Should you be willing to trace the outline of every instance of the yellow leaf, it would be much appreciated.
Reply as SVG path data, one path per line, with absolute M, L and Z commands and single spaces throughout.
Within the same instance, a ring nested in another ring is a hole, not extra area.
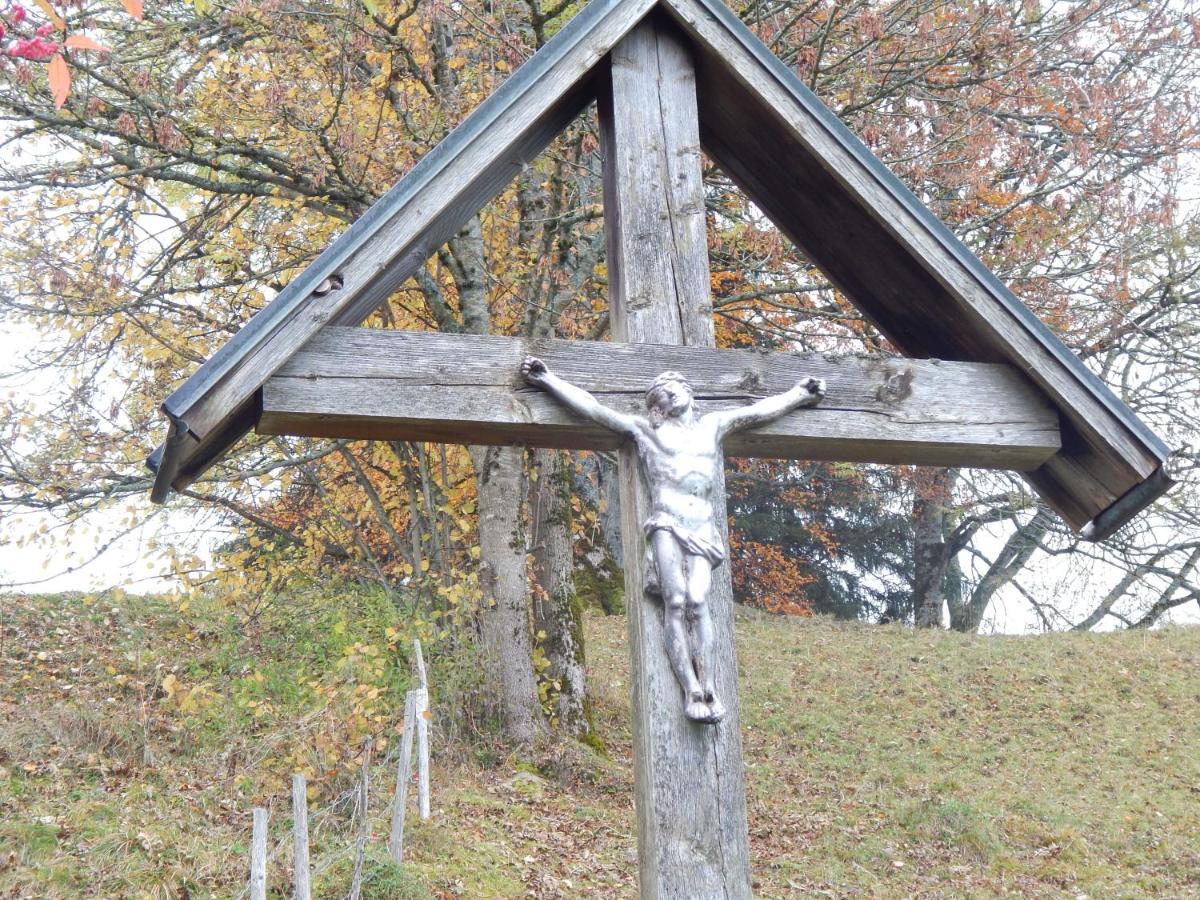
M 74 34 L 67 37 L 65 41 L 65 46 L 69 48 L 81 50 L 88 50 L 100 52 L 111 52 L 108 48 L 91 39 L 82 35 Z
M 56 109 L 62 108 L 70 92 L 71 76 L 65 60 L 61 54 L 55 54 L 49 64 L 48 70 L 49 84 Z
M 143 18 L 143 4 L 142 0 L 121 0 L 122 5 L 129 14 L 136 20 L 141 21 Z
M 57 29 L 61 30 L 65 29 L 65 22 L 63 18 L 58 15 L 47 0 L 33 0 L 36 4 L 47 16 Z
M 431 711 L 427 709 L 424 709 L 421 714 L 424 719 L 429 720 L 432 718 Z

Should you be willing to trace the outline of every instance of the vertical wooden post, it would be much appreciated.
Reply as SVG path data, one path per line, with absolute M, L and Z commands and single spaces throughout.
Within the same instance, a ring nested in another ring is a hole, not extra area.
M 249 892 L 250 900 L 266 900 L 266 870 L 267 854 L 266 850 L 267 838 L 268 811 L 264 808 L 253 808 L 253 822 Z
M 714 346 L 694 70 L 685 41 L 668 21 L 650 16 L 611 52 L 611 91 L 601 90 L 599 107 L 605 158 L 605 222 L 607 231 L 611 321 L 614 341 Z M 635 779 L 641 897 L 648 898 L 750 898 L 748 841 L 732 621 L 732 591 L 728 565 L 716 569 L 709 597 L 716 636 L 716 687 L 729 712 L 717 727 L 693 723 L 683 715 L 682 693 L 663 650 L 662 607 L 644 598 L 641 567 L 645 549 L 643 530 L 649 507 L 633 450 L 622 449 L 620 481 L 628 618 L 632 663 Z M 719 528 L 725 535 L 724 480 L 719 471 L 714 493 Z
M 427 674 L 419 640 L 414 640 L 416 662 L 420 687 L 420 693 L 416 711 L 418 754 L 418 795 L 420 818 L 427 821 L 431 816 L 430 801 L 430 763 L 429 730 L 430 714 Z
M 415 691 L 409 691 L 406 695 L 400 758 L 397 767 L 397 781 L 393 804 L 389 848 L 392 859 L 399 864 L 403 861 L 403 838 L 407 792 L 411 769 L 413 735 L 415 728 Z
M 359 833 L 356 841 L 355 856 L 351 885 L 347 900 L 359 900 L 361 894 L 366 843 L 369 836 L 369 770 L 373 740 L 369 737 L 364 740 L 363 753 L 363 760 L 357 794 L 356 808 L 359 817 L 358 821 Z
M 428 688 L 427 676 L 420 639 L 414 639 L 415 662 L 417 670 L 419 684 L 421 688 Z
M 427 690 L 422 689 L 418 692 L 416 717 L 418 753 L 417 758 L 419 814 L 422 820 L 427 820 L 431 817 L 430 798 L 430 763 L 429 730 L 430 713 Z
M 292 778 L 293 831 L 294 845 L 294 900 L 310 900 L 310 870 L 306 779 L 302 773 L 294 773 Z

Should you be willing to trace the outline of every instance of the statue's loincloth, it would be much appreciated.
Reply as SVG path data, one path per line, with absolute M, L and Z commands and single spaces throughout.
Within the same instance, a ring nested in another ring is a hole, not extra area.
M 684 565 L 688 564 L 686 556 L 704 557 L 714 570 L 726 560 L 724 544 L 714 522 L 707 521 L 697 528 L 687 528 L 664 510 L 653 514 L 643 525 L 644 533 L 648 541 L 656 531 L 664 531 L 670 533 L 685 554 Z M 652 544 L 648 544 L 643 568 L 645 593 L 656 596 L 661 595 L 658 570 Z

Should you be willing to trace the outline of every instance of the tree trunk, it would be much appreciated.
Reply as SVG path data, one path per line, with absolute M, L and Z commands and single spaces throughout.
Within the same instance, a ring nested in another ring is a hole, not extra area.
M 1019 527 L 1010 537 L 966 602 L 961 605 L 950 605 L 951 629 L 969 634 L 977 631 L 995 593 L 1013 580 L 1026 565 L 1039 546 L 1051 523 L 1053 514 L 1044 508 L 1040 508 L 1029 522 Z
M 586 696 L 586 673 L 582 611 L 573 580 L 573 553 L 571 531 L 571 475 L 568 461 L 561 451 L 540 449 L 534 452 L 536 478 L 530 484 L 531 520 L 533 524 L 532 552 L 534 576 L 540 591 L 535 594 L 533 606 L 534 630 L 549 665 L 544 674 L 558 684 L 554 699 L 555 719 L 560 730 L 571 735 L 584 735 L 590 730 Z
M 595 452 L 582 457 L 580 471 L 574 481 L 574 491 L 584 502 L 597 510 L 599 527 L 598 534 L 593 533 L 581 565 L 575 572 L 576 593 L 585 606 L 593 602 L 599 605 L 606 615 L 624 615 L 624 574 L 622 564 L 623 551 L 621 546 L 619 485 L 615 463 L 607 454 Z
M 480 626 L 484 655 L 500 706 L 504 732 L 514 742 L 529 742 L 543 729 L 543 721 L 533 669 L 527 598 L 526 547 L 520 498 L 524 496 L 524 464 L 522 447 L 470 447 L 478 481 L 479 536 L 481 555 L 479 571 L 483 607 L 480 612 Z
M 470 446 L 469 451 L 477 473 L 480 554 L 479 577 L 483 596 L 479 619 L 484 656 L 500 707 L 503 731 L 514 742 L 530 742 L 544 727 L 533 666 L 529 613 L 525 534 L 523 524 L 523 501 L 525 497 L 524 452 L 521 447 Z M 491 321 L 486 287 L 487 265 L 479 216 L 474 216 L 448 244 L 442 259 L 452 273 L 459 296 L 463 331 L 483 335 L 490 331 Z
M 921 479 L 918 483 L 913 502 L 912 517 L 914 538 L 913 563 L 912 605 L 916 627 L 941 627 L 945 595 L 946 568 L 949 557 L 946 545 L 946 519 L 948 505 L 958 473 L 955 469 L 932 470 L 930 479 Z

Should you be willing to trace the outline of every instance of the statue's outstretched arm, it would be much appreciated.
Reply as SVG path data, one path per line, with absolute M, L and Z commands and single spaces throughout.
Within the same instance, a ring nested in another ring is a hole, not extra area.
M 731 432 L 760 425 L 774 420 L 797 408 L 817 405 L 824 397 L 826 388 L 824 380 L 808 378 L 802 380 L 792 389 L 784 393 L 765 398 L 750 405 L 736 409 L 723 411 L 709 414 L 717 418 L 718 430 L 722 436 Z
M 618 412 L 602 404 L 590 393 L 570 383 L 550 372 L 544 362 L 535 357 L 529 356 L 522 363 L 521 372 L 527 382 L 546 391 L 570 410 L 622 435 L 633 436 L 637 428 L 637 419 Z

